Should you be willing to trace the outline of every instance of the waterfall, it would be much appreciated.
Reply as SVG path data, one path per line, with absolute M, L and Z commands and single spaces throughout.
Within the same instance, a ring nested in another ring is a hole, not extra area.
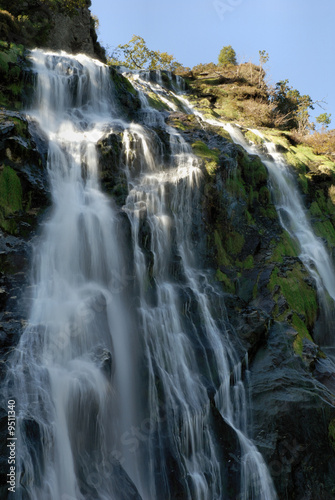
M 227 123 L 225 128 L 231 136 L 234 142 L 238 143 L 249 153 L 258 155 L 268 170 L 271 190 L 282 227 L 299 243 L 300 251 L 299 257 L 314 280 L 325 318 L 322 327 L 322 332 L 318 332 L 317 339 L 323 346 L 334 345 L 333 335 L 329 330 L 334 320 L 335 278 L 335 272 L 333 263 L 322 239 L 317 237 L 314 232 L 305 209 L 294 177 L 281 154 L 276 149 L 274 143 L 264 142 L 268 155 L 261 154 L 256 146 L 247 142 L 240 130 Z M 257 134 L 264 138 L 260 132 L 253 130 Z
M 335 319 L 335 271 L 333 262 L 322 239 L 315 235 L 297 185 L 296 180 L 290 168 L 287 164 L 282 154 L 278 152 L 274 143 L 267 142 L 261 132 L 255 129 L 250 130 L 263 139 L 267 154 L 262 153 L 256 145 L 247 141 L 238 127 L 222 121 L 205 117 L 202 113 L 194 108 L 187 98 L 181 95 L 176 95 L 178 99 L 189 113 L 193 113 L 201 121 L 213 126 L 224 128 L 229 134 L 234 143 L 239 144 L 250 154 L 259 156 L 261 160 L 266 167 L 269 175 L 269 185 L 281 225 L 299 245 L 300 249 L 299 257 L 315 282 L 321 307 L 319 323 L 314 334 L 316 339 L 325 349 L 329 348 L 329 355 L 333 357 L 334 338 L 332 329 Z M 183 90 L 180 86 L 179 93 Z
M 228 320 L 222 296 L 199 265 L 194 247 L 196 222 L 202 173 L 197 159 L 179 134 L 165 124 L 161 114 L 150 107 L 144 90 L 140 95 L 142 104 L 142 124 L 126 123 L 115 106 L 108 67 L 87 57 L 36 51 L 30 53 L 37 76 L 36 100 L 29 117 L 37 122 L 49 140 L 48 168 L 53 204 L 35 248 L 32 270 L 33 300 L 29 322 L 11 359 L 6 380 L 6 396 L 17 401 L 17 499 L 22 500 L 173 500 L 178 498 L 188 500 L 273 500 L 277 498 L 270 476 L 262 457 L 248 436 L 247 400 L 240 361 L 232 345 L 236 335 Z M 122 127 L 123 158 L 129 191 L 123 210 L 129 224 L 100 188 L 96 142 Z M 169 138 L 170 155 L 168 160 L 164 157 L 158 136 L 150 127 L 161 128 Z

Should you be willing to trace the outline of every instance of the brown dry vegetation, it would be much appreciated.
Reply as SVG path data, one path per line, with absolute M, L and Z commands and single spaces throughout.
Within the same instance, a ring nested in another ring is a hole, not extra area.
M 202 110 L 208 113 L 228 121 L 237 121 L 245 126 L 276 127 L 277 117 L 271 104 L 269 91 L 264 81 L 265 73 L 260 67 L 251 63 L 245 63 L 238 65 L 217 66 L 213 63 L 196 65 L 192 70 L 178 72 L 187 80 L 191 89 L 197 97 L 201 99 Z
M 317 154 L 322 154 L 326 155 L 335 156 L 335 129 L 328 131 L 324 131 L 315 133 L 304 138 L 304 141 L 313 148 L 313 151 Z

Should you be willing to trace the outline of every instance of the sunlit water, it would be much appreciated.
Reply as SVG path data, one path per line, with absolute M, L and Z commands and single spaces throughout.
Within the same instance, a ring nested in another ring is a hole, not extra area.
M 235 335 L 226 317 L 223 299 L 199 267 L 194 250 L 194 224 L 202 174 L 196 158 L 180 135 L 165 124 L 161 114 L 149 107 L 144 88 L 140 92 L 142 124 L 129 124 L 122 120 L 113 102 L 113 89 L 106 66 L 83 56 L 47 53 L 35 49 L 31 57 L 37 76 L 35 107 L 29 113 L 49 139 L 48 168 L 53 205 L 36 246 L 32 272 L 34 295 L 29 323 L 11 360 L 6 381 L 7 398 L 16 398 L 18 408 L 17 447 L 18 469 L 16 498 L 24 500 L 128 500 L 140 497 L 144 500 L 236 500 L 271 500 L 277 498 L 271 479 L 261 455 L 247 435 L 248 425 L 247 397 L 241 375 L 241 364 L 230 341 Z M 96 142 L 111 131 L 122 129 L 122 163 L 128 181 L 129 193 L 123 209 L 128 224 L 100 189 Z M 233 458 L 220 442 L 225 439 L 215 427 L 223 429 L 236 441 Z M 149 130 L 154 126 L 169 136 L 170 148 L 168 161 L 156 133 Z

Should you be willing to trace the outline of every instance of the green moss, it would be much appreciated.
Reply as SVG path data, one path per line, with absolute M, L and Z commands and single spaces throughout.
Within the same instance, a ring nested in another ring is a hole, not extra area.
M 227 192 L 237 198 L 243 199 L 246 200 L 247 198 L 246 190 L 242 179 L 241 176 L 239 169 L 235 169 L 229 176 L 226 181 L 225 185 Z
M 216 162 L 214 161 L 205 161 L 205 165 L 207 173 L 211 176 L 215 175 L 215 173 L 217 169 L 218 166 Z
M 262 163 L 258 156 L 248 156 L 243 150 L 239 163 L 241 164 L 244 178 L 247 183 L 256 188 L 259 184 L 266 183 L 268 176 L 266 168 Z
M 265 186 L 262 186 L 259 192 L 259 202 L 264 205 L 268 205 L 271 201 L 271 197 L 269 189 Z
M 244 261 L 242 264 L 244 269 L 252 269 L 254 266 L 254 259 L 252 255 L 249 255 Z
M 14 170 L 10 166 L 5 166 L 0 175 L 0 227 L 7 232 L 12 234 L 16 234 L 17 225 L 16 220 L 10 216 L 22 209 L 22 189 L 20 180 Z
M 308 180 L 305 174 L 299 173 L 298 178 L 298 182 L 301 189 L 304 194 L 307 194 L 308 192 Z
M 203 159 L 208 159 L 214 161 L 218 164 L 220 151 L 217 149 L 209 149 L 207 145 L 203 142 L 201 141 L 197 141 L 192 144 L 192 147 L 194 154 Z
M 254 219 L 248 210 L 246 210 L 245 213 L 246 220 L 249 226 L 255 225 L 256 223 Z
M 331 445 L 335 452 L 335 419 L 332 419 L 328 427 L 328 434 L 330 442 Z
M 292 324 L 298 333 L 293 343 L 293 347 L 296 354 L 300 356 L 302 356 L 303 346 L 303 339 L 306 338 L 313 342 L 313 340 L 308 331 L 305 324 L 297 314 L 293 314 L 292 319 Z
M 321 221 L 313 222 L 313 227 L 317 236 L 326 239 L 328 245 L 333 247 L 334 245 L 335 247 L 335 231 L 334 227 L 330 221 L 326 220 L 327 221 Z
M 228 266 L 230 265 L 230 261 L 222 243 L 220 236 L 217 230 L 215 230 L 214 233 L 214 241 L 216 249 L 217 257 L 217 262 L 219 266 Z
M 323 215 L 322 211 L 321 211 L 319 206 L 317 202 L 315 201 L 313 201 L 310 207 L 309 211 L 312 216 L 322 217 Z
M 15 171 L 9 166 L 5 166 L 0 175 L 0 206 L 3 210 L 5 214 L 10 214 L 14 212 L 18 211 L 22 209 L 22 189 L 20 180 Z
M 271 129 L 271 131 L 264 134 L 267 141 L 272 142 L 277 145 L 287 150 L 291 147 L 290 143 L 284 132 L 278 131 Z
M 151 92 L 147 94 L 148 101 L 150 106 L 159 111 L 169 110 L 169 109 L 168 105 L 161 100 L 159 98 L 154 92 Z
M 271 220 L 275 220 L 278 218 L 278 214 L 273 204 L 269 205 L 265 208 L 264 207 L 260 207 L 260 215 L 267 218 Z
M 20 119 L 15 117 L 11 117 L 10 120 L 11 121 L 13 122 L 15 126 L 14 129 L 14 134 L 18 135 L 18 136 L 26 138 L 29 137 L 28 126 L 26 122 Z
M 273 252 L 271 259 L 272 261 L 282 263 L 284 256 L 288 256 L 297 257 L 299 253 L 299 245 L 296 241 L 292 239 L 287 231 L 284 231 L 281 236 L 280 240 Z
M 219 270 L 217 270 L 216 275 L 216 279 L 221 282 L 222 282 L 226 291 L 230 293 L 235 293 L 235 286 L 227 276 L 227 275 Z
M 319 237 L 324 238 L 327 242 L 328 246 L 332 247 L 335 246 L 335 230 L 333 225 L 327 217 L 331 216 L 334 217 L 335 213 L 334 206 L 330 198 L 326 198 L 326 197 L 322 189 L 318 189 L 315 193 L 315 199 L 312 203 L 310 207 L 309 211 L 312 217 L 312 224 L 315 232 Z
M 306 328 L 312 328 L 316 318 L 318 309 L 316 292 L 305 280 L 306 274 L 302 272 L 301 266 L 298 262 L 291 270 L 287 271 L 285 275 L 280 274 L 277 266 L 272 272 L 268 286 L 272 292 L 277 285 L 279 287 L 282 294 L 285 298 L 288 304 L 290 309 L 299 315 L 306 318 Z
M 199 157 L 205 161 L 206 170 L 210 176 L 214 175 L 218 167 L 219 163 L 219 155 L 220 153 L 218 149 L 209 149 L 207 145 L 201 141 L 197 141 L 192 144 L 192 148 L 195 155 Z
M 253 143 L 257 145 L 262 145 L 264 141 L 264 139 L 258 135 L 252 132 L 251 130 L 247 130 L 247 131 L 245 134 L 246 139 Z
M 322 172 L 335 172 L 335 163 L 328 158 L 327 156 L 323 155 L 318 155 L 314 153 L 312 148 L 302 144 L 295 146 L 290 146 L 289 150 L 286 154 L 286 161 L 291 165 L 297 169 L 301 173 L 306 173 L 307 169 L 318 170 Z M 305 187 L 304 182 L 302 187 Z
M 227 250 L 228 254 L 234 256 L 238 255 L 241 251 L 243 247 L 244 243 L 244 236 L 239 233 L 235 231 L 232 231 L 227 234 L 225 242 L 225 247 Z
M 284 155 L 287 163 L 295 168 L 299 171 L 306 173 L 306 163 L 297 156 L 294 151 L 289 151 Z

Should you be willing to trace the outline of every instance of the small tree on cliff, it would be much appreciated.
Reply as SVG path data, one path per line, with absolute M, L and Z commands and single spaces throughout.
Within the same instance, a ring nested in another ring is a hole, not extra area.
M 221 50 L 218 57 L 219 66 L 233 65 L 237 65 L 236 54 L 235 50 L 233 49 L 231 45 L 227 46 L 224 46 Z
M 275 106 L 275 112 L 279 114 L 280 125 L 281 125 L 289 129 L 297 129 L 301 133 L 305 133 L 307 130 L 312 128 L 312 124 L 310 122 L 309 109 L 314 109 L 313 104 L 314 104 L 312 98 L 308 95 L 301 95 L 299 91 L 290 86 L 287 78 L 286 80 L 282 80 L 276 83 L 271 99 Z
M 126 66 L 130 69 L 146 69 L 153 70 L 164 69 L 173 71 L 182 66 L 179 62 L 177 62 L 173 56 L 165 52 L 153 51 L 148 48 L 145 41 L 141 36 L 133 35 L 132 39 L 126 44 L 117 46 L 110 59 L 110 63 Z
M 317 118 L 316 116 L 316 122 L 321 125 L 322 125 L 322 129 L 325 129 L 330 125 L 331 121 L 331 114 L 329 114 L 325 112 L 325 113 L 320 114 Z
M 263 66 L 268 62 L 269 58 L 269 54 L 264 50 L 259 50 L 259 64 L 260 68 L 259 77 L 259 87 L 262 87 L 263 83 L 263 78 L 265 74 L 264 69 L 263 71 Z

